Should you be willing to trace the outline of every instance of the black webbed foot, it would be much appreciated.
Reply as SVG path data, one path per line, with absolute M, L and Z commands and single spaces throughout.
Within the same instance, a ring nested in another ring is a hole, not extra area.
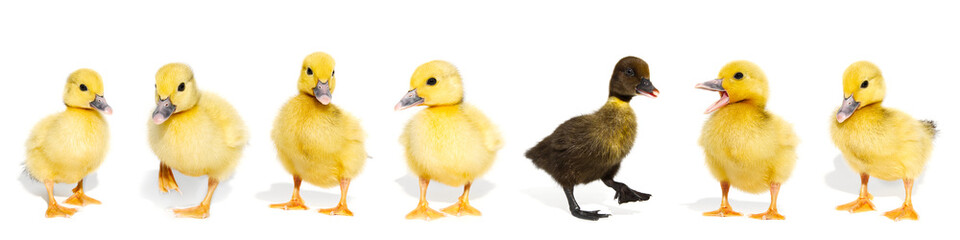
M 636 202 L 645 201 L 649 200 L 652 195 L 650 194 L 640 192 L 633 190 L 629 188 L 625 185 L 616 191 L 614 198 L 617 199 L 619 204 L 630 202 Z
M 605 218 L 610 216 L 610 214 L 605 214 L 599 213 L 599 211 L 598 210 L 590 211 L 585 211 L 578 209 L 571 209 L 571 214 L 575 217 L 586 220 L 596 221 L 601 218 Z

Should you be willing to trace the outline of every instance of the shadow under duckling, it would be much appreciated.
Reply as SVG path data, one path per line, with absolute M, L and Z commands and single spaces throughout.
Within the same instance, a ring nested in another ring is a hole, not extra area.
M 903 179 L 906 195 L 902 207 L 883 214 L 893 220 L 917 220 L 918 217 L 913 207 L 911 198 L 914 179 L 920 175 L 932 152 L 932 143 L 937 131 L 934 121 L 918 121 L 907 114 L 897 110 L 883 107 L 881 104 L 885 96 L 885 81 L 878 67 L 872 63 L 865 61 L 859 61 L 850 65 L 843 74 L 844 102 L 837 111 L 836 120 L 831 126 L 832 139 L 851 168 L 861 174 L 861 183 L 860 194 L 855 201 L 838 206 L 838 210 L 854 213 L 875 210 L 867 186 L 870 176 L 886 180 Z
M 616 191 L 615 197 L 620 204 L 637 201 L 647 201 L 652 195 L 633 190 L 626 185 L 613 179 L 618 172 L 622 161 L 632 149 L 637 133 L 637 125 L 635 113 L 628 103 L 635 96 L 640 95 L 656 98 L 660 92 L 651 84 L 648 64 L 640 58 L 629 56 L 621 59 L 616 65 L 610 80 L 608 99 L 601 109 L 594 113 L 575 117 L 566 121 L 556 128 L 554 132 L 525 153 L 526 157 L 532 160 L 535 165 L 552 176 L 555 181 L 561 185 L 566 196 L 571 214 L 575 217 L 588 220 L 596 220 L 610 216 L 596 211 L 585 211 L 581 210 L 574 196 L 573 190 L 574 186 L 600 180 L 607 186 Z
M 423 64 L 416 69 L 410 80 L 411 88 L 395 107 L 395 111 L 422 105 L 428 106 L 416 114 L 405 127 L 400 140 L 406 151 L 406 159 L 411 170 L 419 177 L 420 191 L 420 198 L 417 208 L 407 215 L 406 219 L 422 219 L 429 220 L 445 216 L 429 207 L 425 197 L 429 181 L 434 180 L 452 186 L 464 185 L 464 191 L 456 204 L 440 210 L 452 215 L 482 215 L 479 211 L 469 204 L 469 191 L 474 180 L 488 170 L 492 164 L 498 150 L 502 148 L 502 139 L 496 127 L 479 109 L 463 102 L 462 79 L 456 67 L 448 62 L 436 60 Z
M 705 152 L 706 162 L 713 176 L 720 182 L 722 192 L 721 205 L 718 210 L 704 213 L 705 216 L 741 216 L 733 210 L 726 198 L 731 185 L 743 191 L 756 194 L 769 188 L 771 199 L 770 207 L 765 213 L 751 214 L 751 218 L 766 220 L 784 220 L 784 216 L 778 213 L 777 198 L 781 184 L 788 179 L 795 165 L 797 157 L 795 151 L 798 140 L 790 124 L 765 109 L 768 96 L 768 86 L 766 76 L 758 66 L 749 61 L 732 61 L 721 69 L 717 79 L 698 84 L 696 88 L 719 92 L 721 98 L 706 110 L 706 114 L 713 113 L 704 124 L 699 142 Z
M 326 53 L 316 52 L 306 57 L 303 62 L 298 83 L 299 93 L 287 102 L 282 108 L 276 119 L 272 133 L 278 156 L 285 169 L 293 175 L 294 185 L 293 196 L 289 202 L 269 205 L 273 208 L 289 210 L 308 210 L 298 192 L 302 180 L 321 187 L 331 187 L 339 183 L 341 191 L 340 201 L 336 207 L 318 210 L 321 214 L 353 216 L 346 203 L 346 195 L 351 180 L 358 175 L 367 157 L 364 147 L 365 135 L 357 119 L 330 102 L 337 82 L 334 76 L 334 59 Z
M 161 192 L 173 190 L 180 191 L 171 169 L 174 169 L 188 176 L 208 175 L 208 191 L 202 202 L 196 207 L 174 210 L 177 217 L 205 218 L 209 216 L 209 208 L 214 191 L 221 181 L 229 177 L 238 162 L 248 137 L 243 123 L 238 113 L 227 101 L 212 93 L 202 92 L 197 88 L 192 69 L 187 65 L 180 63 L 171 63 L 160 68 L 156 75 L 156 85 L 155 100 L 157 105 L 148 128 L 151 148 L 160 160 L 159 185 Z
M 69 75 L 64 90 L 65 111 L 48 116 L 35 125 L 26 143 L 27 148 L 25 170 L 31 178 L 44 183 L 48 197 L 48 207 L 45 214 L 47 218 L 72 216 L 77 210 L 59 205 L 54 198 L 53 189 L 55 183 L 77 183 L 72 195 L 64 203 L 81 206 L 102 203 L 84 194 L 83 179 L 101 165 L 107 153 L 109 136 L 108 125 L 101 113 L 112 114 L 112 109 L 105 100 L 102 78 L 97 72 L 89 69 L 79 69 Z

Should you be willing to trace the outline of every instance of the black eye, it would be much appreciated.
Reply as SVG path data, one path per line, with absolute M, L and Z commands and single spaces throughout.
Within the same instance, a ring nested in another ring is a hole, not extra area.
M 308 67 L 306 71 L 307 75 L 313 75 L 313 73 L 312 69 Z
M 633 77 L 631 76 L 635 76 L 635 73 L 633 69 L 627 69 L 625 72 L 627 75 Z
M 432 86 L 436 84 L 437 82 L 438 81 L 434 78 L 429 78 L 426 83 L 428 85 Z
M 79 87 L 80 90 L 83 91 L 87 91 L 88 89 L 86 85 L 85 84 L 81 84 Z
M 738 80 L 742 79 L 743 77 L 743 73 L 739 72 L 737 72 L 736 74 L 735 72 L 734 78 Z
M 860 86 L 861 89 L 864 89 L 868 87 L 869 85 L 868 80 L 867 82 L 866 80 L 862 82 Z
M 331 77 L 333 77 L 335 73 L 335 70 L 331 72 Z
M 178 89 L 176 89 L 180 92 L 183 92 L 185 89 L 185 83 L 181 83 L 178 87 Z

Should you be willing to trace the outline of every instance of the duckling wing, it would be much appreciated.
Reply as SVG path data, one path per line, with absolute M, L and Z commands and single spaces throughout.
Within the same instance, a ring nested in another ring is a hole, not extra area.
M 572 154 L 580 154 L 592 151 L 582 151 L 578 150 L 589 146 L 590 141 L 589 137 L 589 129 L 593 129 L 592 121 L 589 120 L 589 115 L 585 115 L 572 118 L 566 121 L 556 128 L 554 132 L 545 138 L 533 148 L 527 152 L 527 157 L 533 159 L 553 158 L 557 157 L 568 156 Z
M 226 143 L 231 147 L 235 148 L 243 146 L 247 143 L 247 135 L 245 127 L 241 118 L 233 106 L 232 106 L 225 100 L 214 94 L 204 91 L 202 100 L 206 100 L 208 104 L 205 104 L 207 112 L 212 119 L 216 121 L 216 125 L 222 127 Z
M 480 110 L 470 105 L 464 104 L 463 108 L 463 112 L 466 116 L 468 120 L 480 130 L 484 139 L 484 145 L 488 151 L 496 151 L 502 148 L 503 144 L 503 141 L 498 129 Z

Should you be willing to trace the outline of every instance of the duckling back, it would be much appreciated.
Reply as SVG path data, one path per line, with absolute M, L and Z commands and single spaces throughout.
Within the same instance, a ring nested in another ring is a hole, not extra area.
M 194 108 L 173 115 L 167 120 L 161 124 L 148 123 L 150 142 L 152 148 L 160 160 L 167 165 L 187 175 L 194 176 L 206 175 L 216 179 L 224 179 L 229 176 L 236 165 L 247 142 L 247 134 L 240 116 L 228 102 L 216 95 L 208 92 L 203 92 L 201 98 Z
M 278 157 L 287 171 L 312 184 L 323 187 L 336 186 L 341 178 L 351 179 L 357 176 L 361 170 L 367 156 L 363 143 L 365 137 L 357 119 L 333 104 L 323 105 L 314 98 L 303 94 L 299 94 L 284 105 L 275 121 L 272 137 L 276 145 Z
M 733 186 L 744 191 L 752 193 L 759 193 L 765 191 L 772 182 L 781 183 L 787 180 L 796 162 L 796 155 L 795 150 L 798 140 L 789 123 L 757 106 L 744 103 L 733 103 L 718 110 L 705 122 L 699 142 L 704 149 L 708 166 L 713 176 L 722 182 L 727 181 Z
M 68 108 L 66 111 L 46 117 L 34 127 L 26 144 L 27 150 L 25 165 L 27 173 L 36 180 L 50 180 L 61 183 L 72 183 L 80 181 L 84 177 L 99 167 L 106 155 L 109 134 L 107 124 L 102 115 L 94 110 Z
M 415 115 L 407 125 L 400 139 L 401 144 L 406 148 L 406 155 L 408 164 L 413 172 L 419 176 L 426 177 L 448 185 L 455 186 L 463 185 L 486 172 L 492 164 L 496 153 L 502 146 L 502 140 L 495 126 L 479 110 L 468 104 L 451 105 L 432 107 L 422 110 Z
M 919 121 L 900 111 L 883 107 L 878 105 L 871 105 L 862 108 L 842 123 L 832 119 L 831 131 L 834 143 L 838 146 L 847 162 L 856 170 L 884 180 L 894 180 L 906 178 L 915 178 L 920 175 L 932 151 L 932 141 L 936 134 L 936 125 L 931 121 Z

